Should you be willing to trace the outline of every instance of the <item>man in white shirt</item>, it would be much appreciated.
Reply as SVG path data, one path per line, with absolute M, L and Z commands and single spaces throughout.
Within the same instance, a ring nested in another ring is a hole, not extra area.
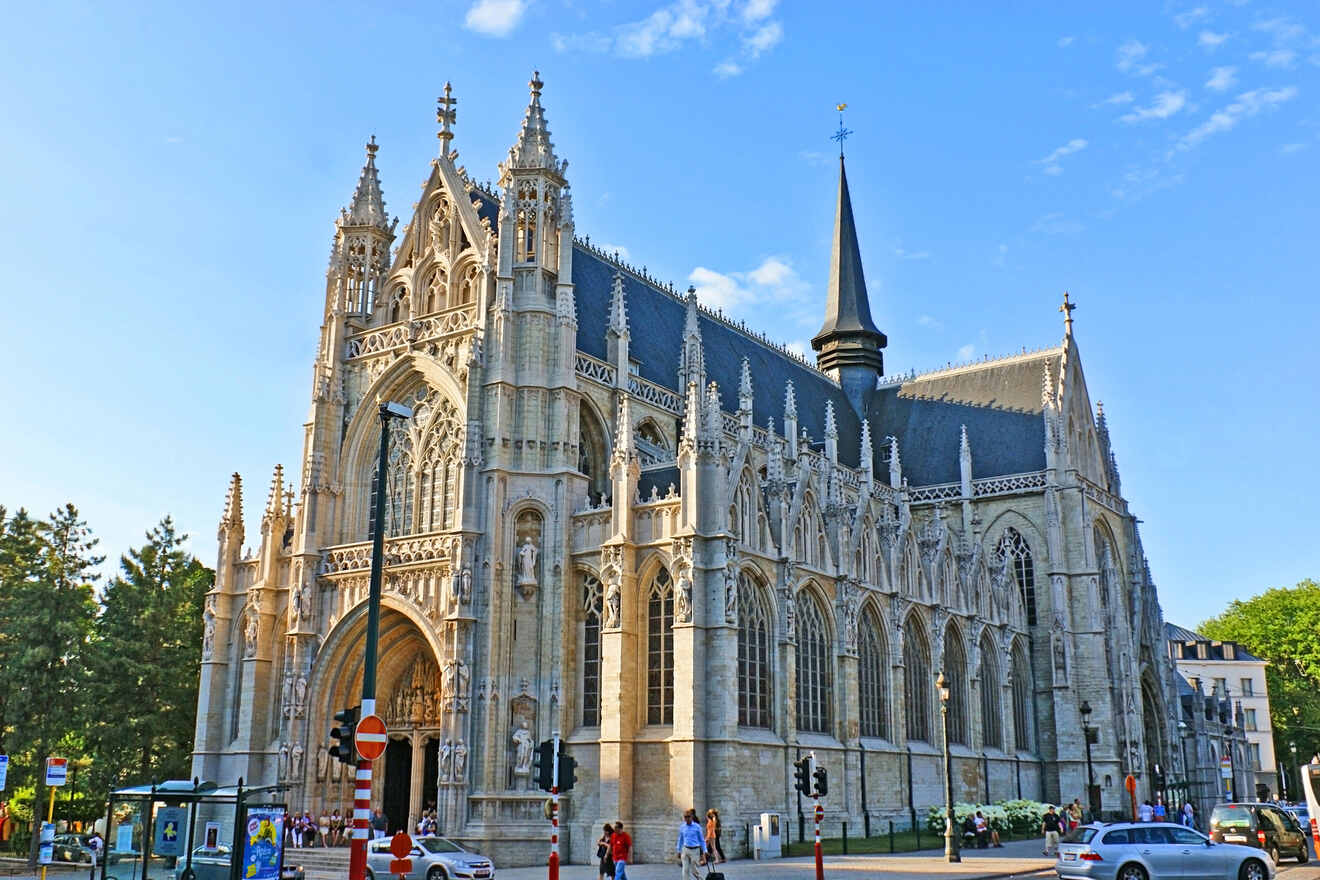
M 1144 801 L 1138 808 L 1138 820 L 1141 822 L 1150 822 L 1154 821 L 1154 808 L 1150 801 Z

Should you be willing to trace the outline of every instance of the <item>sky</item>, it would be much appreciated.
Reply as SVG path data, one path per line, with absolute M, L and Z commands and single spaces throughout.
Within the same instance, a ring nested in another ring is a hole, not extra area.
M 697 284 L 703 301 L 803 349 L 822 319 L 837 179 L 836 103 L 846 102 L 848 173 L 874 318 L 888 336 L 888 370 L 926 369 L 1058 344 L 1062 292 L 1070 291 L 1091 400 L 1103 401 L 1126 495 L 1137 516 L 1167 619 L 1192 627 L 1237 598 L 1320 575 L 1317 529 L 1316 237 L 1320 184 L 1320 16 L 1314 3 L 1259 0 L 1069 4 L 808 4 L 778 0 L 617 1 L 463 0 L 387 6 L 349 3 L 101 4 L 52 1 L 7 5 L 0 41 L 0 137 L 6 168 L 0 268 L 9 302 L 0 321 L 0 505 L 43 513 L 74 501 L 113 561 L 167 513 L 209 565 L 229 473 L 243 474 L 249 543 L 259 540 L 259 518 L 275 462 L 297 474 L 334 219 L 353 191 L 372 134 L 388 208 L 407 219 L 437 150 L 434 100 L 449 80 L 459 101 L 454 148 L 474 178 L 492 180 L 519 127 L 532 71 L 540 70 L 550 128 L 574 191 L 576 231 L 675 285 Z

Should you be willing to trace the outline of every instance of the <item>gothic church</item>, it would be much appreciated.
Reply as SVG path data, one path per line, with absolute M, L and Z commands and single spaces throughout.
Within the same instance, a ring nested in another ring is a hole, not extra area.
M 842 158 L 825 313 L 811 363 L 576 237 L 566 162 L 555 156 L 536 76 L 521 126 L 493 187 L 479 185 L 455 160 L 450 89 L 440 101 L 440 150 L 413 216 L 400 231 L 385 211 L 372 142 L 351 205 L 337 217 L 297 485 L 276 468 L 251 553 L 235 474 L 220 523 L 216 585 L 207 597 L 194 772 L 204 779 L 290 784 L 290 806 L 316 812 L 352 806 L 352 774 L 325 753 L 333 713 L 359 701 L 374 492 L 386 491 L 386 563 L 377 697 L 392 739 L 375 772 L 375 798 L 398 828 L 435 804 L 442 834 L 475 844 L 503 865 L 544 863 L 548 831 L 527 748 L 559 729 L 580 767 L 562 814 L 567 859 L 590 862 L 602 820 L 628 823 L 641 861 L 667 858 L 680 809 L 719 807 L 739 852 L 744 824 L 771 810 L 796 823 L 791 761 L 812 749 L 830 773 L 825 831 L 893 818 L 901 828 L 944 799 L 938 672 L 951 681 L 948 709 L 957 800 L 1086 798 L 1081 702 L 1092 707 L 1094 769 L 1106 810 L 1119 808 L 1129 771 L 1147 794 L 1152 765 L 1177 763 L 1173 681 L 1158 599 L 1120 482 L 1103 412 L 1091 404 L 1068 308 L 1062 342 L 1050 348 L 928 373 L 885 373 L 885 336 L 872 321 Z M 409 404 L 415 416 L 393 432 L 385 486 L 375 486 L 381 400 Z

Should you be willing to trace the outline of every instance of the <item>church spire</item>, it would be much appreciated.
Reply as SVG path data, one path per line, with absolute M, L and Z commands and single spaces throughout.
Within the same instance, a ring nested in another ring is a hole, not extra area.
M 530 98 L 516 143 L 510 148 L 509 165 L 514 168 L 543 168 L 562 175 L 566 163 L 562 164 L 556 159 L 540 98 L 543 84 L 537 70 L 529 82 Z
M 344 225 L 353 226 L 368 226 L 388 231 L 391 227 L 388 220 L 375 162 L 375 155 L 379 148 L 373 135 L 366 146 L 367 158 L 350 205 L 344 216 Z
M 837 378 L 857 413 L 864 415 L 867 394 L 883 371 L 883 357 L 881 351 L 887 344 L 886 336 L 874 325 L 871 315 L 843 158 L 841 154 L 838 192 L 825 321 L 820 331 L 811 341 L 819 368 Z

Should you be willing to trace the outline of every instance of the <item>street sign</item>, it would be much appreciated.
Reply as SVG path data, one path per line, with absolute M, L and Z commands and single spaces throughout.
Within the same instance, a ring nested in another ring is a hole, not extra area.
M 355 742 L 358 753 L 364 760 L 373 761 L 383 755 L 388 741 L 385 723 L 378 715 L 370 714 L 362 718 L 358 723 L 355 733 Z M 407 846 L 411 851 L 411 842 Z
M 155 833 L 153 845 L 153 855 L 168 856 L 180 856 L 185 854 L 185 841 L 187 809 L 179 807 L 163 807 L 156 810 L 155 825 Z
M 410 835 L 405 832 L 399 831 L 391 839 L 390 850 L 396 859 L 403 859 L 410 855 L 412 848 L 412 841 Z
M 817 804 L 815 807 L 815 821 L 818 823 L 823 821 L 824 815 L 824 811 L 823 806 Z
M 51 757 L 47 759 L 46 766 L 45 785 L 53 787 L 66 785 L 67 779 L 67 758 Z
M 407 858 L 401 859 L 394 859 L 390 861 L 389 866 L 390 873 L 402 877 L 412 872 L 413 868 L 413 863 L 411 859 Z
M 1221 758 L 1220 772 L 1223 779 L 1231 779 L 1233 775 L 1232 764 L 1231 757 L 1226 755 Z
M 0 755 L 0 791 L 4 791 L 6 784 L 9 759 L 7 755 Z
M 1124 783 L 1124 787 L 1129 794 L 1135 794 L 1136 786 L 1136 779 L 1132 774 L 1128 774 L 1125 778 Z

